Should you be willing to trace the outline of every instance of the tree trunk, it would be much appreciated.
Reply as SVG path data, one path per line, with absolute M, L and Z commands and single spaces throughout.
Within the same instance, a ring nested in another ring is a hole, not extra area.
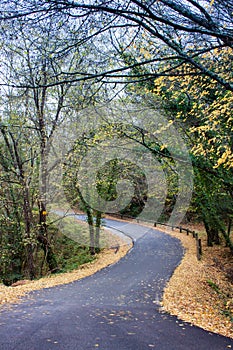
M 211 230 L 206 220 L 203 220 L 205 228 L 207 235 L 207 246 L 211 247 L 213 246 L 213 242 L 212 237 Z
M 96 222 L 95 227 L 96 225 L 95 236 L 95 251 L 98 252 L 100 251 L 100 232 L 101 220 L 101 216 L 102 216 L 101 212 L 98 211 L 96 215 Z
M 214 243 L 218 245 L 220 244 L 219 229 L 214 224 L 210 224 L 205 220 L 203 220 L 207 235 L 207 246 L 213 246 L 213 242 Z
M 230 217 L 229 219 L 227 233 L 228 237 L 230 237 L 231 230 L 232 224 L 232 220 Z
M 223 229 L 221 229 L 221 232 L 225 240 L 226 244 L 226 246 L 230 248 L 232 254 L 233 252 L 233 243 L 230 237 L 227 232 Z
M 44 252 L 45 258 L 49 268 L 49 271 L 53 273 L 58 271 L 59 270 L 55 255 L 51 246 L 51 245 L 46 237 L 41 234 L 40 233 L 37 237 L 37 238 L 41 245 Z
M 95 242 L 94 225 L 93 216 L 90 210 L 91 209 L 86 209 L 87 215 L 87 219 L 89 227 L 90 239 L 90 243 L 89 247 L 91 255 L 95 255 Z
M 34 255 L 34 251 L 31 234 L 31 230 L 32 218 L 30 205 L 29 198 L 29 190 L 25 184 L 24 183 L 23 200 L 23 208 L 25 227 L 25 238 L 27 242 L 26 247 L 26 269 L 29 275 L 30 279 L 34 279 L 35 278 L 35 274 Z
M 45 206 L 46 205 L 42 202 L 43 203 L 38 203 L 39 209 L 39 227 L 40 225 L 39 232 L 37 238 L 41 245 L 45 255 L 46 261 L 51 272 L 55 272 L 59 270 L 55 254 L 54 253 L 51 245 L 47 237 L 47 229 L 46 218 L 47 214 Z
M 87 215 L 87 220 L 89 227 L 89 231 L 90 239 L 89 248 L 91 255 L 95 255 L 95 239 L 94 224 L 93 215 L 91 209 L 84 199 L 79 187 L 76 188 L 76 189 L 80 199 L 85 209 L 85 211 Z

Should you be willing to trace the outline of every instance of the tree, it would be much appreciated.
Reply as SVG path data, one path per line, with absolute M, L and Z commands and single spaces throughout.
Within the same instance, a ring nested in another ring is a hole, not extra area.
M 34 141 L 29 129 L 19 125 L 12 127 L 10 124 L 11 120 L 9 118 L 1 124 L 1 155 L 0 159 L 2 192 L 1 193 L 2 206 L 1 210 L 2 232 L 3 241 L 2 248 L 3 248 L 2 257 L 3 269 L 2 274 L 6 283 L 10 283 L 11 278 L 16 279 L 25 273 L 31 278 L 35 278 L 35 273 L 34 252 L 36 244 L 36 224 L 33 218 L 33 209 L 37 192 L 37 186 L 34 179 L 38 176 L 38 164 L 33 167 L 32 165 L 35 160 L 32 149 Z
M 85 212 L 87 216 L 87 221 L 89 228 L 89 250 L 92 255 L 99 251 L 100 228 L 101 224 L 102 212 L 94 209 L 84 196 L 80 187 L 80 181 L 84 181 L 82 177 L 81 180 L 78 176 L 78 169 L 80 169 L 82 158 L 84 157 L 90 146 L 91 141 L 89 139 L 88 142 L 84 136 L 81 140 L 76 140 L 75 146 L 74 144 L 73 149 L 69 150 L 69 154 L 66 161 L 64 165 L 63 184 L 62 184 L 65 188 L 65 193 L 71 208 L 76 210 L 79 209 Z
M 232 197 L 229 191 L 229 187 L 227 186 L 217 177 L 212 174 L 198 168 L 198 161 L 201 162 L 200 158 L 195 160 L 196 167 L 195 170 L 195 189 L 193 199 L 194 204 L 198 217 L 204 224 L 207 235 L 207 246 L 213 246 L 213 244 L 220 244 L 220 234 L 223 238 L 227 246 L 232 250 L 232 242 L 228 231 L 230 220 L 232 213 Z
M 216 50 L 221 51 L 228 47 L 232 48 L 233 43 L 232 20 L 232 4 L 230 0 L 198 1 L 191 0 L 179 1 L 168 0 L 154 1 L 144 1 L 134 0 L 127 2 L 112 1 L 111 3 L 104 1 L 75 2 L 67 0 L 53 0 L 48 2 L 22 1 L 14 7 L 15 1 L 4 2 L 1 19 L 7 22 L 21 19 L 28 28 L 37 20 L 44 21 L 49 17 L 62 15 L 70 21 L 77 21 L 73 29 L 70 44 L 67 40 L 63 42 L 63 46 L 52 52 L 57 54 L 62 53 L 70 53 L 78 44 L 89 42 L 89 45 L 99 45 L 100 51 L 99 68 L 94 67 L 85 71 L 75 70 L 71 76 L 66 72 L 60 71 L 60 80 L 52 83 L 57 84 L 64 82 L 97 79 L 110 82 L 119 82 L 130 76 L 130 81 L 134 82 L 152 79 L 162 76 L 182 76 L 188 72 L 177 74 L 177 68 L 184 66 L 188 63 L 193 69 L 190 75 L 198 75 L 207 76 L 228 90 L 233 91 L 231 79 L 227 78 L 213 65 L 210 56 L 207 60 L 205 55 L 212 54 Z M 137 40 L 141 41 L 138 50 L 143 55 L 130 65 L 123 60 L 115 59 L 109 50 L 110 44 L 113 51 L 119 54 L 126 53 Z M 130 75 L 129 71 L 138 66 L 150 67 L 149 73 L 143 72 Z M 104 63 L 107 57 L 115 67 L 109 70 Z M 101 40 L 108 43 L 107 52 L 101 44 Z M 143 42 L 148 43 L 145 56 L 145 46 Z M 81 31 L 81 38 L 76 34 Z
M 149 131 L 151 121 L 144 117 L 145 108 L 136 110 L 135 106 L 128 107 L 128 123 L 122 122 L 121 104 L 119 100 L 113 107 L 113 115 L 111 120 L 111 108 L 103 109 L 99 108 L 102 123 L 98 127 L 93 119 L 94 127 L 77 139 L 73 148 L 65 162 L 64 175 L 66 192 L 72 208 L 78 208 L 84 210 L 87 214 L 90 226 L 90 243 L 94 241 L 93 225 L 94 219 L 89 220 L 90 213 L 118 213 L 141 218 L 145 220 L 157 220 L 163 214 L 160 220 L 176 219 L 183 215 L 186 208 L 179 208 L 175 210 L 175 218 L 171 215 L 176 204 L 176 198 L 185 206 L 184 195 L 188 196 L 189 188 L 184 185 L 185 179 L 191 182 L 190 175 L 180 180 L 178 159 L 172 159 L 172 155 Z M 169 125 L 159 124 L 156 132 L 161 133 L 169 129 Z M 172 142 L 172 148 L 176 148 L 174 141 L 166 138 L 167 142 Z M 165 200 L 167 212 L 162 213 Z M 145 120 L 146 126 L 143 127 L 141 119 Z M 169 193 L 166 197 L 167 187 L 169 188 Z M 124 104 L 123 112 L 127 113 Z M 183 155 L 176 153 L 177 158 Z M 186 168 L 190 167 L 187 161 Z M 87 116 L 91 117 L 90 111 Z M 105 119 L 105 112 L 108 117 Z M 183 161 L 187 160 L 183 156 Z
M 200 212 L 206 228 L 208 239 L 208 246 L 214 243 L 219 243 L 219 233 L 221 233 L 232 251 L 233 246 L 227 226 L 231 221 L 232 191 L 233 187 L 232 180 L 232 132 L 233 128 L 231 107 L 233 94 L 226 90 L 213 80 L 207 77 L 195 76 L 191 79 L 187 74 L 182 80 L 178 80 L 172 77 L 165 79 L 160 78 L 152 89 L 153 93 L 161 97 L 161 105 L 169 116 L 176 121 L 178 127 L 185 131 L 188 138 L 187 141 L 191 147 L 192 158 L 196 176 L 195 197 L 195 202 Z M 229 49 L 220 53 L 217 51 L 215 56 L 217 63 L 226 62 L 224 74 L 227 77 L 231 76 L 231 72 L 229 68 L 231 65 Z M 186 70 L 192 70 L 191 66 L 187 65 Z M 223 202 L 228 203 L 228 206 L 223 206 Z
M 3 151 L 0 162 L 2 173 L 2 181 L 5 189 L 2 193 L 2 199 L 6 206 L 7 210 L 3 211 L 3 222 L 7 224 L 9 220 L 4 218 L 9 216 L 17 228 L 11 234 L 11 238 L 7 239 L 7 226 L 4 234 L 5 246 L 9 248 L 7 261 L 4 274 L 10 269 L 14 261 L 14 254 L 18 255 L 18 262 L 11 274 L 24 275 L 34 279 L 36 272 L 38 245 L 43 250 L 46 261 L 50 271 L 55 272 L 58 268 L 56 259 L 51 242 L 51 237 L 47 217 L 48 213 L 47 204 L 49 200 L 48 195 L 48 186 L 49 170 L 48 155 L 52 146 L 52 139 L 55 132 L 70 115 L 70 110 L 85 103 L 85 93 L 89 102 L 92 97 L 92 91 L 87 91 L 87 85 L 73 88 L 71 84 L 63 84 L 48 88 L 46 84 L 58 73 L 57 68 L 66 67 L 71 71 L 79 63 L 77 50 L 73 57 L 51 57 L 50 53 L 54 47 L 59 46 L 59 36 L 63 39 L 66 26 L 64 22 L 60 23 L 58 32 L 53 31 L 54 21 L 48 19 L 46 27 L 39 25 L 29 29 L 24 27 L 21 20 L 8 26 L 8 31 L 5 35 L 5 42 L 2 48 L 2 54 L 4 70 L 2 79 L 9 83 L 3 91 L 1 103 L 2 114 L 1 127 L 1 146 Z M 16 83 L 31 84 L 31 89 L 26 88 L 19 90 L 10 86 L 12 82 Z M 10 257 L 9 250 L 12 242 L 17 242 L 19 249 Z M 42 81 L 44 87 L 39 87 Z M 73 102 L 74 95 L 76 98 Z
M 3 30 L 7 29 L 4 34 L 11 51 L 17 47 L 16 53 L 21 52 L 21 59 L 25 54 L 15 43 L 26 35 L 31 37 L 32 48 L 38 38 L 41 45 L 41 37 L 36 34 L 41 33 L 53 17 L 59 24 L 57 29 L 51 24 L 51 30 L 56 40 L 47 39 L 48 47 L 43 52 L 42 59 L 38 60 L 33 59 L 34 69 L 30 79 L 25 79 L 25 73 L 14 75 L 13 79 L 4 80 L 1 85 L 10 86 L 21 91 L 33 91 L 39 104 L 35 105 L 36 114 L 40 116 L 44 96 L 48 96 L 48 90 L 52 91 L 82 82 L 95 82 L 99 86 L 104 83 L 140 84 L 140 89 L 144 86 L 158 96 L 162 97 L 160 101 L 172 121 L 178 121 L 179 128 L 184 129 L 192 149 L 194 163 L 202 177 L 202 172 L 208 171 L 221 180 L 221 187 L 226 192 L 227 198 L 232 196 L 231 170 L 232 166 L 232 117 L 230 111 L 232 100 L 232 47 L 233 43 L 232 18 L 233 9 L 230 1 L 215 0 L 209 1 L 180 0 L 142 1 L 134 0 L 127 2 L 114 1 L 110 2 L 100 1 L 77 2 L 66 0 L 55 0 L 38 2 L 33 0 L 17 2 L 11 0 L 10 2 L 4 1 L 2 7 Z M 166 159 L 170 159 L 168 153 L 147 142 L 148 149 L 158 152 Z M 89 65 L 82 65 L 88 45 L 94 51 L 89 53 Z M 16 38 L 10 27 L 19 29 Z M 214 202 L 214 197 L 209 196 L 208 201 Z M 46 164 L 46 158 L 41 152 L 41 157 Z M 73 56 L 72 65 L 67 64 Z M 41 135 L 45 132 L 42 127 Z M 216 195 L 220 194 L 218 188 Z M 11 65 L 13 60 L 9 59 Z M 118 87 L 116 93 L 120 92 Z

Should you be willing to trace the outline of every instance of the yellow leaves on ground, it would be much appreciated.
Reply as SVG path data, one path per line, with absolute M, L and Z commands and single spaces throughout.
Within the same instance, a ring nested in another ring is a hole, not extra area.
M 208 247 L 203 242 L 203 256 L 201 261 L 197 261 L 196 254 L 195 245 L 192 237 L 183 235 L 174 231 L 168 231 L 168 233 L 180 239 L 185 249 L 186 253 L 181 263 L 175 271 L 172 277 L 165 288 L 165 292 L 163 296 L 162 306 L 163 310 L 177 316 L 184 321 L 197 325 L 209 331 L 221 334 L 233 338 L 233 329 L 231 319 L 227 314 L 233 306 L 233 288 L 232 284 L 226 276 L 224 271 L 228 270 L 233 261 L 229 251 L 225 248 L 220 246 Z M 217 292 L 211 285 L 218 286 Z M 191 229 L 199 230 L 196 226 Z M 220 265 L 224 267 L 223 269 L 219 268 Z
M 105 249 L 101 251 L 101 252 L 95 260 L 89 263 L 82 265 L 76 270 L 69 272 L 42 278 L 38 280 L 31 281 L 24 285 L 20 285 L 16 287 L 7 287 L 1 284 L 0 285 L 0 304 L 8 304 L 17 302 L 28 293 L 34 290 L 38 290 L 64 284 L 70 283 L 74 281 L 91 275 L 105 267 L 114 263 L 126 255 L 126 254 L 131 247 L 132 246 L 127 244 L 114 234 L 114 241 L 118 241 L 120 248 L 116 254 L 114 249 Z M 113 234 L 109 232 L 109 237 Z

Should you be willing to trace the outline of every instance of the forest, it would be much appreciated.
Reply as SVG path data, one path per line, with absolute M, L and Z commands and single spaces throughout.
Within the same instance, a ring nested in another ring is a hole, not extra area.
M 223 244 L 233 253 L 233 81 L 233 3 L 229 0 L 159 0 L 72 1 L 68 0 L 2 0 L 0 14 L 1 88 L 0 109 L 0 280 L 7 285 L 24 278 L 35 279 L 49 272 L 57 273 L 94 259 L 104 244 L 101 240 L 102 224 L 106 214 L 123 214 L 146 221 L 151 220 L 172 224 L 199 222 L 204 225 L 208 246 Z M 86 213 L 88 226 L 87 232 L 64 217 L 71 209 Z M 58 215 L 58 209 L 64 214 Z

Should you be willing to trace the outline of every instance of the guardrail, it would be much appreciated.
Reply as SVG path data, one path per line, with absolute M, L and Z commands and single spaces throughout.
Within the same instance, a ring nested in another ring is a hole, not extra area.
M 140 223 L 140 221 L 146 223 L 152 223 L 155 228 L 158 225 L 165 226 L 170 228 L 173 230 L 177 229 L 180 233 L 185 232 L 188 236 L 190 233 L 195 240 L 196 242 L 196 255 L 198 260 L 201 260 L 202 252 L 202 244 L 201 240 L 196 232 L 187 228 L 185 228 L 181 226 L 170 225 L 165 223 L 160 222 L 156 222 L 149 220 L 146 221 L 138 218 L 133 217 L 126 215 L 115 213 L 105 213 L 108 215 L 113 217 L 117 217 L 123 220 L 134 220 L 138 223 Z

